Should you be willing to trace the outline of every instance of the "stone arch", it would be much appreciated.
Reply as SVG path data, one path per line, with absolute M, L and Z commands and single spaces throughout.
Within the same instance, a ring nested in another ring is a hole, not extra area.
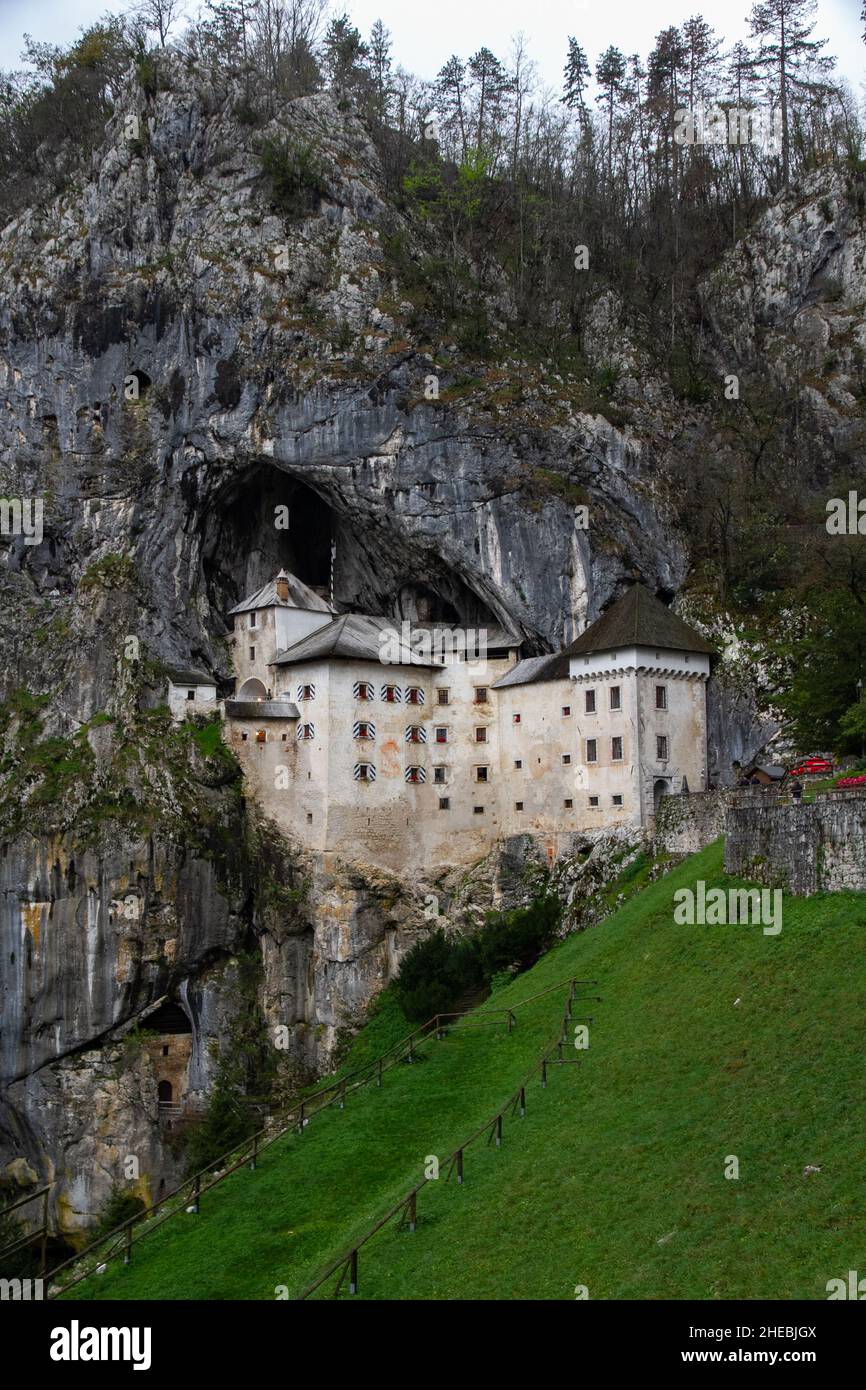
M 239 701 L 251 701 L 264 700 L 268 697 L 266 688 L 262 682 L 256 678 L 250 678 L 244 682 L 238 691 L 235 698 Z
M 160 1080 L 158 1083 L 158 1101 L 160 1105 L 172 1104 L 173 1099 L 173 1090 L 171 1082 L 167 1080 Z
M 657 814 L 662 800 L 670 793 L 670 783 L 669 779 L 659 778 L 654 781 L 653 790 L 653 806 L 654 814 Z

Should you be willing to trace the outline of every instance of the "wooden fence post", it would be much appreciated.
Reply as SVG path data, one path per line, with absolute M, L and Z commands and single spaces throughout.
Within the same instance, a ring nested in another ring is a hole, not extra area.
M 43 1196 L 43 1213 L 42 1228 L 40 1248 L 40 1277 L 44 1278 L 47 1268 L 47 1247 L 48 1225 L 48 1202 L 49 1192 L 47 1186 Z
M 354 1249 L 351 1253 L 350 1260 L 349 1293 L 352 1295 L 356 1294 L 358 1289 L 358 1250 Z
M 251 1171 L 255 1171 L 257 1164 L 258 1138 L 257 1132 L 253 1137 L 253 1147 L 250 1164 Z
M 305 1120 L 305 1103 L 303 1100 L 300 1106 L 298 1122 L 299 1135 L 303 1135 Z
M 501 1113 L 497 1117 L 495 1123 L 495 1139 L 496 1147 L 501 1147 L 502 1139 L 502 1117 Z
M 382 1082 L 382 1059 L 381 1056 L 378 1060 L 377 1075 L 377 1087 L 381 1088 Z
M 194 1214 L 200 1214 L 200 1195 L 201 1179 L 199 1174 L 197 1174 L 194 1181 L 193 1204 L 193 1210 Z
M 526 1110 L 525 1087 L 521 1087 L 519 1095 L 520 1113 L 521 1118 L 526 1118 Z
M 416 1223 L 417 1211 L 416 1200 L 417 1194 L 413 1192 L 409 1200 L 408 1223 L 410 1232 L 415 1232 L 416 1228 Z
M 129 1265 L 131 1261 L 132 1237 L 133 1224 L 131 1221 L 127 1227 L 126 1238 L 123 1260 L 124 1265 Z
M 341 1084 L 340 1092 L 339 1109 L 344 1110 L 345 1106 L 346 1084 L 344 1079 Z
M 543 1088 L 547 1088 L 547 1061 L 546 1056 L 542 1058 L 541 1067 L 541 1083 Z
M 458 1184 L 463 1184 L 463 1150 L 461 1149 L 457 1151 L 456 1159 L 457 1163 L 457 1180 Z

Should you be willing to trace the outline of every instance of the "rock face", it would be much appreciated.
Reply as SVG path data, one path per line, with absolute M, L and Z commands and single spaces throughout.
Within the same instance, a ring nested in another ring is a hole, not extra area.
M 177 1177 L 180 1163 L 157 1120 L 157 1065 L 130 1027 L 164 996 L 180 1005 L 190 1026 L 189 1101 L 204 1100 L 243 1009 L 251 1006 L 265 1029 L 289 1028 L 288 1078 L 323 1069 L 407 947 L 439 915 L 464 927 L 487 905 L 519 901 L 527 854 L 513 845 L 459 882 L 402 883 L 397 875 L 306 859 L 254 820 L 233 770 L 207 750 L 181 748 L 166 721 L 153 723 L 169 663 L 229 676 L 226 611 L 283 564 L 310 584 L 332 586 L 336 605 L 404 618 L 419 612 L 466 622 L 510 620 L 539 652 L 570 640 L 631 577 L 673 596 L 688 574 L 687 544 L 676 528 L 670 478 L 708 445 L 706 422 L 684 413 L 633 343 L 612 296 L 599 301 L 587 326 L 588 352 L 622 367 L 621 399 L 613 424 L 569 382 L 516 358 L 490 368 L 431 336 L 404 284 L 423 251 L 415 231 L 386 198 L 377 154 L 360 122 L 326 94 L 300 99 L 256 132 L 240 116 L 241 96 L 166 58 L 158 90 L 147 96 L 133 74 L 87 175 L 0 231 L 0 493 L 44 503 L 44 535 L 1 537 L 0 664 L 6 708 L 3 819 L 1 1172 L 56 1177 L 55 1218 L 73 1233 L 93 1220 L 130 1154 L 138 1156 L 144 1194 Z M 842 249 L 847 212 L 841 186 L 822 227 L 810 202 L 793 248 L 784 212 L 772 210 L 762 235 L 766 266 L 737 299 L 711 283 L 706 306 L 718 342 L 751 352 L 753 322 L 804 300 L 817 312 L 818 261 L 852 284 L 862 264 Z M 302 214 L 277 207 L 260 151 L 267 137 L 315 148 L 321 191 Z M 721 689 L 711 699 L 711 765 L 723 769 L 765 740 L 748 700 L 739 706 Z M 814 243 L 808 275 L 800 264 L 803 237 Z M 254 960 L 252 999 L 239 983 Z M 281 506 L 289 507 L 289 530 L 274 525 Z M 578 504 L 589 507 L 589 530 L 579 525 Z

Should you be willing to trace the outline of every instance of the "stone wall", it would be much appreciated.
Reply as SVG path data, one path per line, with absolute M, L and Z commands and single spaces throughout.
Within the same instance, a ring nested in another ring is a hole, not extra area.
M 866 795 L 820 797 L 815 803 L 798 807 L 784 804 L 732 805 L 727 811 L 725 863 L 727 872 L 773 886 L 780 886 L 795 894 L 806 895 L 821 891 L 866 890 Z
M 726 811 L 734 793 L 724 790 L 715 790 L 696 794 L 670 796 L 663 799 L 656 814 L 654 835 L 656 852 L 682 856 L 697 852 L 724 833 Z

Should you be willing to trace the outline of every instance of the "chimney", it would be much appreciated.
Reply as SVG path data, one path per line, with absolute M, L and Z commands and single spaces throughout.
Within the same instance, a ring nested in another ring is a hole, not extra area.
M 277 598 L 283 602 L 287 602 L 289 597 L 289 589 L 288 576 L 284 569 L 280 569 L 276 577 L 275 583 Z

